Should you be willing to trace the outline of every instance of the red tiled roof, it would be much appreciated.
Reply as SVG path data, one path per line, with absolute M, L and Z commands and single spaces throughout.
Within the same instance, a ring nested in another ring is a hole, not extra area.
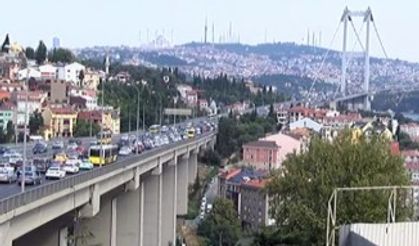
M 94 110 L 90 111 L 85 111 L 79 112 L 78 117 L 80 119 L 85 120 L 89 120 L 93 119 L 100 120 L 102 119 L 101 111 L 97 110 Z
M 252 179 L 246 182 L 242 183 L 242 185 L 251 187 L 256 188 L 263 188 L 266 184 L 269 181 L 266 179 Z
M 223 174 L 219 175 L 227 180 L 241 172 L 241 169 L 232 169 L 228 170 L 222 173 Z
M 243 147 L 258 147 L 273 148 L 277 148 L 278 146 L 275 141 L 274 141 L 258 140 L 260 141 L 255 141 L 244 144 Z
M 76 114 L 76 111 L 74 109 L 70 108 L 50 108 L 51 112 L 55 114 Z

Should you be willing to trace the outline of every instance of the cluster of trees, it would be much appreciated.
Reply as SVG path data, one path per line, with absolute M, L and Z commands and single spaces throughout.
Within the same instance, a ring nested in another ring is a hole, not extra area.
M 273 173 L 267 187 L 267 191 L 272 198 L 271 216 L 276 220 L 276 226 L 256 236 L 256 245 L 324 245 L 327 213 L 327 203 L 334 189 L 340 187 L 384 186 L 393 185 L 407 185 L 409 180 L 401 158 L 390 153 L 389 143 L 382 138 L 374 135 L 369 139 L 362 138 L 354 144 L 351 133 L 345 132 L 333 142 L 326 141 L 316 137 L 312 139 L 306 151 L 300 154 L 296 153 L 290 155 L 283 165 L 286 172 L 279 172 Z M 387 208 L 390 191 L 360 191 L 356 192 L 345 192 L 339 193 L 337 203 L 338 212 L 337 225 L 359 222 L 384 222 L 387 217 Z M 406 194 L 399 192 L 397 203 L 397 220 L 404 220 L 412 210 L 406 202 Z
M 5 131 L 1 126 L 0 129 L 0 143 L 9 143 L 14 141 L 15 139 L 15 130 L 12 121 L 8 121 Z
M 116 64 L 111 67 L 111 74 L 116 74 L 122 71 L 128 72 L 131 76 L 131 82 L 121 84 L 114 81 L 109 81 L 104 83 L 104 104 L 111 105 L 116 108 L 120 108 L 121 116 L 121 131 L 128 131 L 131 123 L 131 129 L 135 129 L 137 116 L 137 104 L 138 93 L 140 93 L 140 126 L 142 126 L 143 113 L 146 126 L 162 122 L 162 124 L 167 123 L 170 119 L 164 117 L 163 112 L 164 108 L 170 107 L 174 107 L 174 98 L 180 96 L 176 88 L 176 84 L 179 80 L 176 74 L 178 70 L 166 69 L 152 69 L 140 66 L 125 66 Z M 179 99 L 175 107 L 179 108 L 184 106 Z M 170 79 L 165 81 L 164 78 L 166 76 Z M 143 84 L 144 80 L 147 84 Z M 101 89 L 101 84 L 98 88 Z
M 214 245 L 231 246 L 235 245 L 239 238 L 241 234 L 240 222 L 236 211 L 232 202 L 229 200 L 222 198 L 218 198 L 214 201 L 213 208 L 204 220 L 198 227 L 198 235 L 204 238 L 204 245 Z
M 80 137 L 95 136 L 100 130 L 100 125 L 95 123 L 83 120 L 77 120 L 77 121 L 74 127 L 73 132 L 74 137 Z
M 36 50 L 31 47 L 27 47 L 25 50 L 26 59 L 27 58 L 32 60 L 36 60 L 37 64 L 43 64 L 47 59 L 47 57 L 50 62 L 55 62 L 70 63 L 75 61 L 76 59 L 75 55 L 68 49 L 62 48 L 54 49 L 49 52 L 48 51 L 47 47 L 43 41 L 41 40 L 38 45 L 37 49 Z
M 276 120 L 273 116 L 273 114 L 267 117 L 258 117 L 255 111 L 250 114 L 246 114 L 238 118 L 230 116 L 221 118 L 218 125 L 218 131 L 217 140 L 215 148 L 222 158 L 228 158 L 234 153 L 239 153 L 243 144 L 248 142 L 257 140 L 259 138 L 264 137 L 268 133 L 276 131 L 277 127 Z
M 203 78 L 199 76 L 194 77 L 192 83 L 193 86 L 203 91 L 205 98 L 212 98 L 217 102 L 226 105 L 238 102 L 242 102 L 248 100 L 256 104 L 257 106 L 265 104 L 271 104 L 271 103 L 284 101 L 286 98 L 282 95 L 267 89 L 267 87 L 263 86 L 261 91 L 255 94 L 253 94 L 249 88 L 245 86 L 244 80 L 238 81 L 234 78 L 232 79 L 228 78 L 226 74 L 221 74 L 215 78 Z

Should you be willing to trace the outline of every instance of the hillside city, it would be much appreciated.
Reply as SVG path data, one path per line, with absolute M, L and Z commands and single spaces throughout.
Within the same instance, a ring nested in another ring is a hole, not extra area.
M 172 46 L 162 36 L 145 47 L 99 46 L 74 49 L 62 46 L 58 37 L 53 38 L 51 48 L 42 40 L 32 46 L 24 46 L 10 34 L 3 34 L 0 42 L 0 246 L 98 245 L 121 246 L 142 245 L 221 246 L 246 245 L 266 246 L 283 245 L 418 245 L 419 193 L 419 118 L 415 118 L 415 89 L 419 84 L 419 64 L 391 58 L 371 58 L 370 71 L 371 91 L 400 92 L 408 89 L 412 96 L 406 103 L 409 113 L 376 100 L 370 105 L 371 92 L 351 98 L 352 94 L 363 93 L 364 75 L 364 59 L 349 57 L 348 88 L 342 99 L 338 97 L 341 81 L 341 52 L 316 46 L 291 43 L 269 43 L 254 45 L 235 43 L 190 43 Z M 309 96 L 320 99 L 321 104 L 306 100 Z M 368 8 L 365 21 L 374 21 Z M 386 99 L 391 94 L 376 94 Z M 352 12 L 344 12 L 349 20 Z

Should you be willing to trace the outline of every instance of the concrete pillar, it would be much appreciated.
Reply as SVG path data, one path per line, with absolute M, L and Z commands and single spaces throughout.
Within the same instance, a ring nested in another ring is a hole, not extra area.
M 100 199 L 99 188 L 99 184 L 95 184 L 90 187 L 90 201 L 88 204 L 84 205 L 80 211 L 80 216 L 83 218 L 89 218 L 93 217 L 99 213 L 100 209 Z
M 127 189 L 127 191 L 119 195 L 118 197 L 116 209 L 117 209 L 117 217 L 116 240 L 117 238 L 116 245 L 121 246 L 140 246 L 141 218 L 142 203 L 141 196 L 142 192 L 141 185 L 135 190 Z M 139 183 L 140 182 L 139 178 L 137 179 Z M 128 185 L 132 184 L 131 181 Z
M 197 151 L 192 151 L 190 154 L 188 165 L 189 171 L 189 176 L 188 180 L 191 185 L 195 182 L 197 174 Z
M 175 161 L 172 161 L 163 166 L 163 180 L 162 213 L 162 221 L 165 221 L 162 224 L 162 245 L 175 245 L 176 233 L 176 216 L 177 210 L 176 206 L 177 198 L 177 169 Z
M 1 224 L 0 225 L 0 242 L 2 242 L 1 246 L 2 245 L 8 246 L 12 246 L 12 241 L 9 237 L 8 239 L 9 230 L 11 229 L 10 226 L 10 222 L 7 221 Z
M 177 214 L 180 215 L 186 215 L 188 211 L 188 179 L 189 175 L 188 170 L 188 161 L 189 157 L 188 155 L 184 155 L 184 156 L 179 157 L 177 167 Z
M 161 245 L 161 228 L 162 186 L 162 166 L 160 165 L 151 172 L 152 173 L 147 174 L 142 177 L 142 184 L 144 187 L 144 202 L 143 219 L 141 227 L 142 229 L 142 246 L 154 245 L 159 246 Z

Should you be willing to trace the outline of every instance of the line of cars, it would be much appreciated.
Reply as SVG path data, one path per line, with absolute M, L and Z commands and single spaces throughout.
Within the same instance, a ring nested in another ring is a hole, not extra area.
M 206 132 L 212 131 L 216 128 L 216 124 L 213 122 L 203 120 L 198 122 L 179 125 L 178 126 L 154 125 L 150 127 L 148 132 L 140 134 L 137 138 L 135 135 L 122 135 L 118 143 L 118 156 L 127 156 L 138 152 L 138 153 L 165 145 L 177 142 L 183 140 L 193 138 Z

